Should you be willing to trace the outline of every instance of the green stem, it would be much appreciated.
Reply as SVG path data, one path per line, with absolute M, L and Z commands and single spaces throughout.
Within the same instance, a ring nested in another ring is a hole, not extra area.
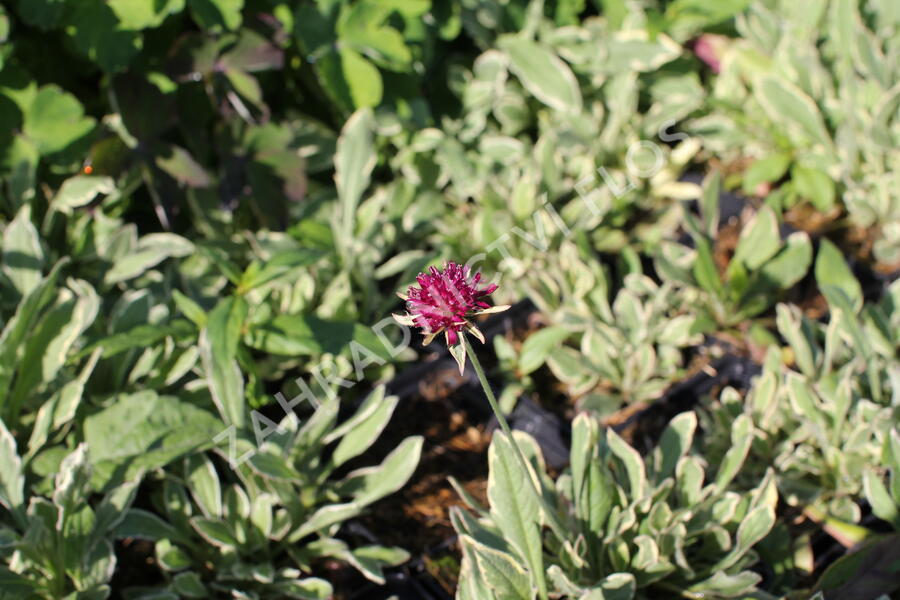
M 567 538 L 555 510 L 548 504 L 540 488 L 539 482 L 530 476 L 530 470 L 525 457 L 512 433 L 507 421 L 487 380 L 483 369 L 467 337 L 463 333 L 461 337 L 468 357 L 474 369 L 491 407 L 498 421 L 503 432 L 511 444 L 526 478 L 531 481 L 533 490 L 543 510 L 547 516 L 548 524 L 561 543 L 565 543 Z

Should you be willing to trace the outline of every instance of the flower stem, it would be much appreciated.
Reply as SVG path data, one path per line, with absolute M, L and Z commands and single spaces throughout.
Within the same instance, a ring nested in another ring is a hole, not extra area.
M 460 336 L 465 347 L 466 353 L 474 369 L 494 414 L 498 421 L 503 432 L 511 444 L 526 478 L 531 481 L 533 490 L 544 512 L 547 516 L 548 524 L 560 541 L 564 543 L 566 539 L 563 527 L 555 510 L 549 505 L 540 488 L 539 480 L 531 477 L 531 471 L 525 457 L 512 433 L 508 423 L 486 378 L 484 371 L 467 337 L 464 334 Z

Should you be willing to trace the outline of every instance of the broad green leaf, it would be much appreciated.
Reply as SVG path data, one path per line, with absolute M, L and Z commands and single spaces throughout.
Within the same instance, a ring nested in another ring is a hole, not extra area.
M 766 286 L 775 286 L 779 289 L 787 289 L 799 281 L 805 276 L 812 261 L 812 246 L 808 235 L 804 232 L 796 232 L 788 236 L 784 246 L 775 257 L 762 266 L 760 273 L 762 278 L 760 283 Z
M 211 447 L 215 436 L 220 433 L 223 427 L 222 423 L 209 412 L 171 396 L 159 396 L 149 390 L 139 393 L 119 396 L 114 404 L 86 418 L 84 422 L 84 437 L 88 444 L 91 462 L 102 467 L 105 463 L 111 469 L 118 467 L 128 472 L 161 467 L 182 455 Z
M 819 250 L 814 267 L 816 280 L 820 287 L 833 286 L 841 289 L 851 301 L 856 312 L 862 308 L 863 298 L 861 286 L 850 269 L 841 252 L 834 244 L 824 237 L 820 243 Z
M 240 430 L 246 425 L 246 411 L 244 395 L 244 378 L 237 361 L 237 346 L 240 339 L 240 333 L 247 316 L 248 308 L 246 301 L 239 297 L 229 297 L 220 301 L 210 313 L 205 327 L 201 333 L 199 343 L 200 353 L 213 401 L 226 424 L 233 424 Z
M 488 587 L 493 591 L 493 597 L 499 600 L 531 600 L 534 596 L 533 588 L 528 575 L 521 565 L 521 561 L 516 559 L 507 553 L 488 546 L 467 535 L 461 535 L 460 544 L 465 548 L 469 548 L 475 558 L 478 569 L 483 575 Z
M 17 12 L 24 22 L 45 31 L 53 28 L 57 26 L 64 14 L 66 8 L 67 0 L 17 0 Z
M 123 29 L 139 31 L 144 29 L 158 27 L 168 15 L 180 13 L 184 8 L 185 0 L 158 0 L 150 3 L 143 0 L 108 0 L 108 4 L 115 14 Z
M 531 575 L 542 597 L 546 592 L 545 568 L 543 562 L 541 534 L 541 507 L 533 489 L 532 475 L 524 471 L 516 456 L 514 447 L 505 435 L 494 435 L 488 453 L 489 472 L 487 493 L 490 504 L 490 514 L 506 540 L 527 565 Z
M 704 595 L 708 594 L 714 597 L 738 598 L 755 591 L 762 578 L 759 574 L 749 571 L 743 571 L 733 574 L 728 574 L 723 571 L 718 571 L 705 580 L 690 586 L 688 591 Z
M 104 277 L 104 283 L 109 285 L 135 278 L 166 259 L 188 256 L 194 252 L 194 245 L 184 237 L 171 233 L 152 233 L 139 238 L 135 252 L 124 255 L 117 259 Z
M 828 599 L 850 600 L 854 598 L 879 598 L 900 589 L 900 534 L 894 533 L 873 540 L 840 558 L 829 566 L 822 575 L 814 589 L 825 591 Z
M 367 109 L 360 109 L 347 120 L 338 139 L 335 157 L 335 173 L 334 177 L 340 204 L 340 233 L 343 244 L 349 244 L 353 238 L 356 219 L 356 212 L 364 191 L 368 187 L 371 173 L 376 163 L 376 155 L 373 140 L 373 134 L 375 125 L 373 113 Z
M 222 521 L 210 519 L 200 516 L 191 518 L 190 523 L 200 536 L 210 543 L 220 548 L 229 549 L 237 548 L 239 544 L 233 533 L 226 524 Z
M 143 47 L 142 37 L 138 33 L 122 27 L 115 13 L 104 0 L 80 0 L 69 5 L 72 12 L 67 15 L 68 24 L 66 31 L 75 46 L 80 52 L 106 72 L 113 73 L 124 70 Z
M 383 585 L 385 581 L 383 567 L 397 566 L 409 560 L 410 554 L 405 550 L 395 547 L 373 546 L 362 546 L 348 553 L 351 564 L 360 570 L 369 580 Z
M 896 530 L 900 530 L 900 505 L 897 504 L 900 499 L 896 500 L 892 498 L 890 493 L 878 473 L 868 468 L 864 473 L 863 481 L 865 493 L 868 500 L 872 507 L 872 512 L 879 518 L 892 524 Z M 900 474 L 894 474 L 893 477 L 900 477 Z
M 68 359 L 69 352 L 80 336 L 93 322 L 100 308 L 100 298 L 89 284 L 80 280 L 69 280 L 69 286 L 75 293 L 74 297 L 68 290 L 59 296 L 62 300 L 46 313 L 27 339 L 21 365 L 9 399 L 9 411 L 15 417 L 38 386 L 48 384 L 54 381 Z
M 336 468 L 348 460 L 366 451 L 379 436 L 390 419 L 399 400 L 398 396 L 388 396 L 376 405 L 375 409 L 343 436 L 329 459 L 329 464 L 332 468 Z
M 49 155 L 60 151 L 89 134 L 94 129 L 95 123 L 94 118 L 86 117 L 81 103 L 72 95 L 53 85 L 46 85 L 39 90 L 25 116 L 23 128 L 24 133 L 35 143 L 41 155 Z
M 212 177 L 207 172 L 191 155 L 188 151 L 176 145 L 172 144 L 164 147 L 154 158 L 156 165 L 179 183 L 192 188 L 207 188 L 213 183 Z
M 704 238 L 696 240 L 696 258 L 693 263 L 692 274 L 700 287 L 717 297 L 721 297 L 723 293 L 722 286 L 718 270 L 712 255 L 712 251 L 709 241 Z
M 830 148 L 832 142 L 815 102 L 800 89 L 785 79 L 767 74 L 754 83 L 754 92 L 757 99 L 766 111 L 771 119 L 777 123 L 788 127 L 790 131 L 796 130 L 808 140 Z
M 720 462 L 715 482 L 715 486 L 720 493 L 724 493 L 730 483 L 738 473 L 746 458 L 752 443 L 754 432 L 752 419 L 746 415 L 740 415 L 734 420 L 731 430 L 731 446 Z
M 780 153 L 777 153 L 755 160 L 747 170 L 743 178 L 742 185 L 742 189 L 745 194 L 751 195 L 756 194 L 757 187 L 761 184 L 766 183 L 772 183 L 778 181 L 787 171 L 791 159 L 789 155 Z
M 214 465 L 210 459 L 203 453 L 197 453 L 189 456 L 185 459 L 185 481 L 195 501 L 205 516 L 209 518 L 221 518 L 223 505 L 220 481 Z
M 522 375 L 526 375 L 534 371 L 544 364 L 547 358 L 562 341 L 569 337 L 570 332 L 562 326 L 551 326 L 540 330 L 528 336 L 522 346 L 519 361 L 519 371 Z
M 697 425 L 696 413 L 688 411 L 680 414 L 673 418 L 663 432 L 658 445 L 654 452 L 655 462 L 657 466 L 656 481 L 659 482 L 673 474 L 679 461 L 690 450 Z
M 10 387 L 13 371 L 12 366 L 17 363 L 23 352 L 21 345 L 31 332 L 44 307 L 49 303 L 56 293 L 56 285 L 60 272 L 69 262 L 67 258 L 63 258 L 53 267 L 48 275 L 24 298 L 20 302 L 13 317 L 8 321 L 0 334 L 0 406 L 6 411 L 10 410 L 5 406 Z
M 180 598 L 207 598 L 209 593 L 200 576 L 196 573 L 192 571 L 185 571 L 175 575 L 172 582 L 172 589 L 178 594 Z
M 576 513 L 589 531 L 600 531 L 608 517 L 613 501 L 613 493 L 596 457 L 596 447 L 599 441 L 599 431 L 597 422 L 586 413 L 579 413 L 572 424 L 572 439 L 570 447 L 570 469 L 572 476 L 573 493 Z
M 322 253 L 314 249 L 298 248 L 279 253 L 264 262 L 256 261 L 252 262 L 244 272 L 238 287 L 238 294 L 245 293 L 289 274 L 295 269 L 313 264 L 321 257 Z
M 154 542 L 163 539 L 185 541 L 186 538 L 171 525 L 153 513 L 139 508 L 131 508 L 115 529 L 115 539 L 133 538 L 146 540 Z
M 797 192 L 800 196 L 810 201 L 815 208 L 822 212 L 830 211 L 834 206 L 836 194 L 835 184 L 832 178 L 826 173 L 818 169 L 796 165 L 791 170 L 791 177 Z
M 73 209 L 81 207 L 91 203 L 99 195 L 109 195 L 115 191 L 115 182 L 111 177 L 105 176 L 77 175 L 65 180 L 52 201 L 52 205 L 55 209 L 70 215 Z
M 510 68 L 529 92 L 546 105 L 558 111 L 576 113 L 582 109 L 582 97 L 578 82 L 566 63 L 548 49 L 520 35 L 505 35 L 498 38 L 497 46 L 509 56 Z
M 613 454 L 621 460 L 626 472 L 629 484 L 629 495 L 632 501 L 638 501 L 644 498 L 647 491 L 647 481 L 645 464 L 639 453 L 610 428 L 607 432 L 607 443 Z
M 21 519 L 24 514 L 24 475 L 22 471 L 22 463 L 18 453 L 15 439 L 6 427 L 4 422 L 0 419 L 0 503 L 14 515 Z
M 356 470 L 348 474 L 346 478 L 339 484 L 338 489 L 342 495 L 352 495 L 355 503 L 361 506 L 365 506 L 400 489 L 411 477 L 419 463 L 424 438 L 420 436 L 412 436 L 407 438 L 390 453 L 380 465 Z
M 756 270 L 777 253 L 781 245 L 777 217 L 771 207 L 764 205 L 742 231 L 731 262 L 742 262 L 748 270 Z
M 714 570 L 727 569 L 735 563 L 757 543 L 765 537 L 775 524 L 775 514 L 771 507 L 763 505 L 751 510 L 742 521 L 738 529 L 734 548 L 715 565 Z
M 310 516 L 295 530 L 288 537 L 288 542 L 295 542 L 315 532 L 326 528 L 334 524 L 343 522 L 356 516 L 361 513 L 362 508 L 354 502 L 342 504 L 335 504 L 322 507 Z
M 6 225 L 3 233 L 2 262 L 3 272 L 22 296 L 26 295 L 38 285 L 42 278 L 42 271 L 45 264 L 45 257 L 39 235 L 31 220 L 31 205 L 24 205 L 19 211 L 14 219 Z
M 203 29 L 216 33 L 235 30 L 241 25 L 244 0 L 186 0 L 195 20 Z
M 284 595 L 286 597 L 301 600 L 328 600 L 333 597 L 333 590 L 331 585 L 327 580 L 311 577 L 300 579 L 300 580 L 276 582 L 270 586 L 272 590 Z

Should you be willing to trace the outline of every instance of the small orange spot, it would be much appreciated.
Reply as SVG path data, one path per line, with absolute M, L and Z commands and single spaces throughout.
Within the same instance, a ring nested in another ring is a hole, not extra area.
M 93 169 L 91 165 L 85 165 L 83 169 L 84 174 L 90 175 L 93 171 Z

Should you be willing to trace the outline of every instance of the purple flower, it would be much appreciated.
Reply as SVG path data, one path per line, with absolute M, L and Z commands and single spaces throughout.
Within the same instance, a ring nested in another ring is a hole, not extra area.
M 481 273 L 472 274 L 469 266 L 447 261 L 443 271 L 431 266 L 429 272 L 419 274 L 416 279 L 418 286 L 414 285 L 410 286 L 406 296 L 400 295 L 406 302 L 407 313 L 403 315 L 393 315 L 398 322 L 405 325 L 420 327 L 425 335 L 424 345 L 430 343 L 437 334 L 444 333 L 447 345 L 451 348 L 461 343 L 461 332 L 469 332 L 484 343 L 484 338 L 480 331 L 468 319 L 474 315 L 505 311 L 509 306 L 491 306 L 483 300 L 498 288 L 497 284 L 491 284 L 480 287 Z

